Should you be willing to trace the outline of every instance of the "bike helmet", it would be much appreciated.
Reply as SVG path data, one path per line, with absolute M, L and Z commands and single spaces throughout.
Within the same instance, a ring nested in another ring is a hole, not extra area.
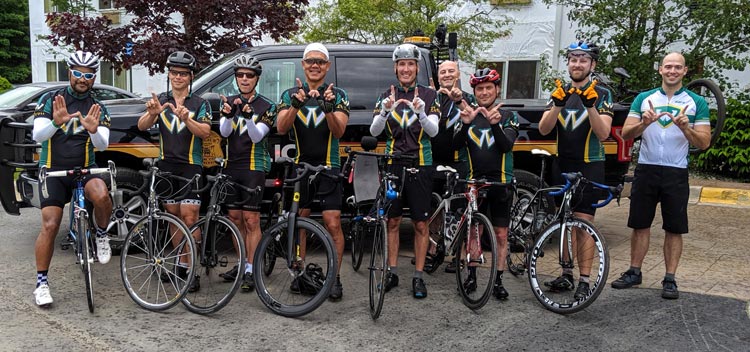
M 577 41 L 572 43 L 567 47 L 566 52 L 566 58 L 573 52 L 583 52 L 589 55 L 594 61 L 598 60 L 599 54 L 600 54 L 599 47 L 595 43 L 582 40 Z
M 402 60 L 415 60 L 419 61 L 421 58 L 421 53 L 417 46 L 410 44 L 402 44 L 397 46 L 393 52 L 392 58 L 394 62 Z
M 96 71 L 99 67 L 99 58 L 90 52 L 84 51 L 79 50 L 71 54 L 67 60 L 68 68 L 77 67 L 85 67 L 93 69 Z
M 233 66 L 235 71 L 241 68 L 249 69 L 255 72 L 256 75 L 260 76 L 262 73 L 262 67 L 259 61 L 253 57 L 245 54 L 240 54 L 234 61 Z
M 473 89 L 479 84 L 485 82 L 492 82 L 496 85 L 499 85 L 501 82 L 499 73 L 495 69 L 485 68 L 483 69 L 478 69 L 475 73 L 471 75 L 470 81 L 470 85 Z
M 169 55 L 166 66 L 169 68 L 174 67 L 181 67 L 190 69 L 191 71 L 195 71 L 196 67 L 196 60 L 194 56 L 186 52 L 182 51 L 176 51 Z

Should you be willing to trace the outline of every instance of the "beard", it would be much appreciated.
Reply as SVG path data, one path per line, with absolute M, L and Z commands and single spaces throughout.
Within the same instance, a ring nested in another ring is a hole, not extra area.
M 587 80 L 591 73 L 591 71 L 589 71 L 579 77 L 574 77 L 573 74 L 571 74 L 569 75 L 572 81 L 576 83 L 580 83 Z

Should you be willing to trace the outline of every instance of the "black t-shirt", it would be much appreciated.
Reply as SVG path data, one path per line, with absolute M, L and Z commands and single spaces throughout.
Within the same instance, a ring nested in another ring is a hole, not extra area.
M 179 119 L 174 113 L 170 107 L 161 112 L 157 121 L 159 126 L 160 136 L 160 159 L 177 164 L 189 164 L 203 166 L 203 142 L 201 138 L 194 135 L 189 129 L 186 124 Z M 201 123 L 211 124 L 211 109 L 209 104 L 202 98 L 195 96 L 192 93 L 185 98 L 184 105 L 189 111 L 189 118 Z M 162 93 L 159 97 L 159 101 L 162 105 L 168 102 L 175 106 L 177 105 L 175 99 L 169 91 L 168 93 Z
M 268 126 L 269 130 L 272 128 L 277 116 L 276 105 L 264 96 L 257 93 L 249 103 L 251 110 L 251 118 L 247 119 L 243 116 L 242 107 L 249 102 L 240 94 L 228 97 L 227 101 L 231 103 L 238 98 L 242 101 L 242 105 L 236 106 L 232 105 L 233 110 L 229 115 L 232 119 L 233 132 L 227 139 L 228 148 L 227 163 L 227 169 L 261 171 L 266 172 L 270 171 L 271 165 L 271 161 L 268 149 L 267 137 L 258 143 L 253 143 L 247 132 L 247 124 L 251 123 L 256 124 L 260 122 Z

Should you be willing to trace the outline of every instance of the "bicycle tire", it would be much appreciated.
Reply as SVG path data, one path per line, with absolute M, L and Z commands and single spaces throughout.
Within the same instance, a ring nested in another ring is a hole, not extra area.
M 374 225 L 373 242 L 370 260 L 368 285 L 369 284 L 368 292 L 369 296 L 369 310 L 372 320 L 378 319 L 382 311 L 385 292 L 385 281 L 387 269 L 388 254 L 387 237 L 387 226 L 384 220 L 380 220 Z
M 456 268 L 456 277 L 458 290 L 462 298 L 464 305 L 473 310 L 478 310 L 486 304 L 491 294 L 497 272 L 497 242 L 492 225 L 487 217 L 480 213 L 473 213 L 472 218 L 472 227 L 479 233 L 481 226 L 481 232 L 478 243 L 472 244 L 469 234 L 468 222 L 464 223 L 459 230 L 456 247 L 457 251 L 455 255 L 465 261 Z M 475 285 L 473 291 L 465 284 L 471 276 L 471 267 L 475 272 Z M 489 241 L 489 249 L 483 247 L 480 242 Z M 472 249 L 464 257 L 464 251 L 467 246 Z M 485 260 L 488 253 L 490 257 L 489 263 Z
M 93 313 L 95 309 L 94 302 L 93 284 L 91 274 L 91 264 L 93 261 L 93 256 L 92 247 L 90 242 L 93 237 L 90 236 L 89 220 L 86 215 L 80 215 L 77 219 L 77 237 L 79 245 L 78 250 L 78 256 L 84 278 L 86 293 L 88 307 L 90 312 Z
M 121 255 L 120 268 L 122 280 L 126 290 L 131 299 L 143 308 L 152 311 L 162 311 L 170 308 L 179 302 L 185 294 L 192 283 L 194 270 L 195 256 L 195 242 L 188 229 L 182 221 L 172 214 L 157 211 L 154 215 L 145 217 L 138 221 L 131 229 L 123 244 Z M 172 242 L 177 238 L 182 238 L 177 243 Z
M 361 265 L 364 253 L 364 242 L 365 238 L 364 233 L 364 228 L 362 220 L 350 222 L 351 253 L 352 265 L 353 270 L 356 272 L 358 271 Z
M 433 274 L 443 262 L 445 258 L 445 243 L 444 239 L 445 227 L 445 208 L 440 207 L 442 199 L 437 193 L 433 192 L 431 194 L 431 199 L 430 214 L 432 214 L 428 220 L 429 244 L 428 243 L 427 261 L 425 261 L 431 265 L 425 265 L 423 271 L 429 274 Z
M 718 139 L 723 129 L 725 121 L 726 109 L 725 100 L 722 92 L 716 83 L 708 79 L 699 79 L 689 82 L 685 88 L 699 95 L 705 99 L 708 104 L 711 115 L 715 115 L 716 121 L 712 121 L 711 132 L 711 137 L 709 147 L 704 150 L 699 149 L 691 146 L 690 151 L 695 154 L 699 154 L 713 146 Z
M 605 287 L 609 266 L 609 255 L 604 237 L 592 223 L 586 220 L 573 217 L 568 220 L 565 229 L 566 236 L 570 236 L 573 228 L 578 228 L 586 232 L 591 236 L 593 249 L 592 268 L 590 278 L 590 287 L 586 296 L 580 299 L 575 299 L 573 289 L 556 292 L 550 289 L 545 289 L 545 279 L 550 280 L 560 274 L 559 243 L 562 224 L 558 221 L 552 224 L 542 231 L 532 250 L 529 262 L 529 281 L 533 294 L 545 308 L 559 314 L 571 314 L 581 310 L 593 303 Z
M 196 279 L 200 277 L 200 289 L 195 292 L 188 292 L 182 297 L 182 302 L 189 311 L 199 314 L 209 314 L 217 312 L 227 305 L 238 291 L 243 280 L 246 254 L 245 244 L 238 228 L 230 220 L 223 216 L 214 215 L 209 223 L 208 233 L 203 233 L 201 243 L 196 253 L 197 260 L 195 267 Z M 234 280 L 228 283 L 219 274 L 218 268 L 232 267 L 236 265 L 240 269 Z M 208 218 L 204 217 L 190 227 L 191 234 L 197 229 L 203 229 Z M 206 258 L 201 258 L 202 246 L 206 246 Z M 211 245 L 213 239 L 215 246 L 212 251 Z
M 285 262 L 287 257 L 287 236 L 288 222 L 280 222 L 266 230 L 258 245 L 254 259 L 254 267 L 266 268 L 266 258 L 274 258 L 273 261 L 282 260 L 269 275 L 259 275 L 255 277 L 256 291 L 260 299 L 267 308 L 276 314 L 287 317 L 298 317 L 308 314 L 316 309 L 327 299 L 330 289 L 334 284 L 337 271 L 336 253 L 329 233 L 323 228 L 312 220 L 305 218 L 297 218 L 297 229 L 305 229 L 306 237 L 305 257 L 303 263 L 297 263 L 295 268 L 288 268 Z M 301 276 L 307 274 L 308 265 L 304 265 L 305 261 L 309 263 L 321 263 L 323 282 L 320 288 L 313 294 L 309 295 L 291 292 L 295 280 L 299 289 L 300 281 L 305 279 Z M 266 255 L 268 251 L 273 251 L 272 255 Z

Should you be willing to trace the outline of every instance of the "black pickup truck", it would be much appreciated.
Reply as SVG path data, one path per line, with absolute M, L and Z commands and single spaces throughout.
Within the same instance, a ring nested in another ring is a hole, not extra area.
M 343 149 L 347 147 L 358 148 L 361 136 L 368 135 L 374 104 L 378 95 L 396 81 L 391 56 L 395 45 L 328 45 L 332 66 L 325 80 L 346 90 L 349 96 L 351 112 L 347 129 L 340 143 L 341 155 L 345 156 Z M 281 93 L 294 85 L 295 79 L 304 77 L 300 63 L 305 46 L 293 45 L 276 45 L 241 49 L 226 56 L 203 70 L 197 75 L 192 87 L 193 93 L 208 99 L 213 105 L 214 123 L 218 125 L 219 95 L 235 95 L 237 91 L 232 68 L 232 61 L 238 54 L 247 53 L 262 61 L 263 73 L 257 87 L 258 92 L 278 102 Z M 158 137 L 156 128 L 146 131 L 139 131 L 136 126 L 137 119 L 145 110 L 144 99 L 105 101 L 111 116 L 111 133 L 109 149 L 96 154 L 98 165 L 106 165 L 106 160 L 113 160 L 117 166 L 118 189 L 135 189 L 143 182 L 137 171 L 142 168 L 142 158 L 158 156 Z M 6 212 L 17 215 L 21 207 L 38 206 L 38 191 L 33 151 L 36 145 L 30 138 L 31 125 L 27 116 L 12 118 L 0 118 L 0 136 L 2 140 L 0 147 L 0 198 Z M 555 155 L 556 147 L 554 135 L 542 136 L 537 132 L 537 124 L 543 112 L 546 100 L 507 100 L 502 103 L 518 115 L 520 133 L 514 149 L 514 161 L 519 186 L 530 190 L 536 187 L 540 160 L 529 153 L 535 148 L 544 149 Z M 616 105 L 611 137 L 604 143 L 607 156 L 606 170 L 608 183 L 618 183 L 627 170 L 630 159 L 631 141 L 624 141 L 619 135 L 627 113 L 626 107 Z M 144 199 L 132 198 L 119 193 L 115 198 L 114 222 L 125 223 L 130 213 L 139 214 L 143 211 Z M 429 85 L 430 81 L 438 82 L 437 73 L 438 57 L 445 57 L 424 47 L 418 78 L 420 84 Z M 295 148 L 288 135 L 282 136 L 272 131 L 268 137 L 273 158 L 294 156 Z M 216 132 L 208 140 L 204 149 L 205 166 L 210 170 L 215 156 L 221 156 L 221 139 Z M 269 194 L 279 191 L 278 172 L 273 169 L 267 180 L 267 190 Z M 127 226 L 115 226 L 119 236 L 124 237 Z

